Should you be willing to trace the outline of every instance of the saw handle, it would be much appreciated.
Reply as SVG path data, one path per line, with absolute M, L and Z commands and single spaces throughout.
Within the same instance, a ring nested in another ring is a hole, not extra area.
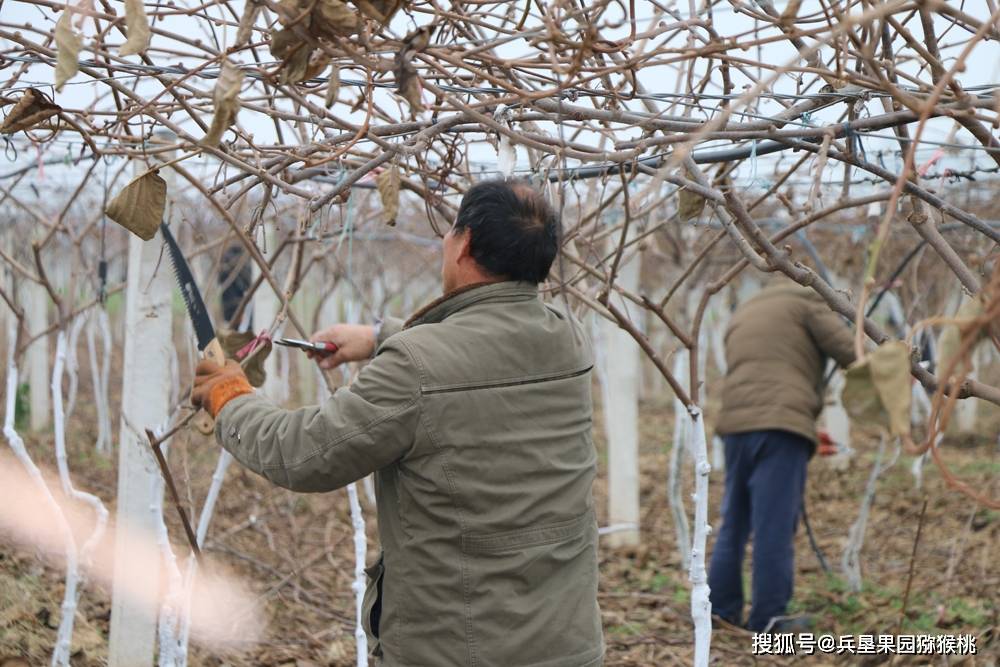
M 225 354 L 218 339 L 213 339 L 206 347 L 203 353 L 203 358 L 212 361 L 221 367 L 225 365 L 226 361 Z M 197 431 L 205 435 L 210 435 L 214 433 L 215 420 L 209 413 L 203 410 L 199 410 L 195 416 L 193 422 Z

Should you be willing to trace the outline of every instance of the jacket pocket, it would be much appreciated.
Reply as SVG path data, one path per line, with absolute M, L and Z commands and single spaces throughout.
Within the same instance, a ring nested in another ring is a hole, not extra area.
M 383 553 L 372 566 L 365 568 L 367 583 L 362 606 L 362 626 L 368 636 L 370 648 L 373 655 L 381 655 L 379 644 L 379 626 L 381 614 L 382 590 L 384 572 Z
M 565 541 L 585 534 L 596 520 L 592 509 L 572 519 L 508 531 L 491 533 L 471 533 L 463 535 L 461 539 L 463 552 L 471 554 L 480 554 L 501 553 Z

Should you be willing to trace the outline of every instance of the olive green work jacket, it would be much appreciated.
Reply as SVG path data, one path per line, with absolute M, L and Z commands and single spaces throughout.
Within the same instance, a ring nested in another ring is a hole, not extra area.
M 715 429 L 718 434 L 777 429 L 796 433 L 816 443 L 816 420 L 823 407 L 823 378 L 827 358 L 833 358 L 842 368 L 850 365 L 855 359 L 852 331 L 844 319 L 832 311 L 816 292 L 783 276 L 772 279 L 761 292 L 741 305 L 732 316 L 725 337 L 727 370 L 722 389 L 722 405 Z
M 382 556 L 369 570 L 364 619 L 372 650 L 384 666 L 582 667 L 602 664 L 604 651 L 598 602 L 597 532 L 592 497 L 597 455 L 592 440 L 591 368 L 593 352 L 581 325 L 558 308 L 544 303 L 532 283 L 506 282 L 477 286 L 442 297 L 407 322 L 386 321 L 375 356 L 350 387 L 340 388 L 322 405 L 285 410 L 254 394 L 236 398 L 219 411 L 216 438 L 240 463 L 279 485 L 299 492 L 333 491 L 374 471 Z

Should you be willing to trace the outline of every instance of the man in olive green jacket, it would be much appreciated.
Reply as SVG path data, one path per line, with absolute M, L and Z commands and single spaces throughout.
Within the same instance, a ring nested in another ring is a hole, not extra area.
M 375 472 L 381 557 L 370 569 L 363 622 L 379 664 L 436 667 L 455 665 L 577 667 L 602 664 L 603 644 L 597 596 L 597 532 L 591 490 L 597 456 L 591 439 L 591 348 L 581 326 L 563 311 L 540 300 L 536 285 L 545 278 L 557 251 L 557 219 L 542 198 L 526 184 L 494 181 L 477 184 L 464 197 L 455 225 L 444 238 L 442 276 L 446 295 L 403 323 L 387 320 L 377 333 L 373 327 L 336 325 L 312 337 L 337 344 L 338 352 L 320 362 L 325 367 L 375 356 L 350 387 L 341 388 L 323 405 L 286 411 L 251 393 L 234 362 L 222 369 L 201 363 L 193 400 L 216 415 L 218 441 L 244 465 L 281 486 L 297 491 L 328 492 Z
M 713 611 L 726 622 L 741 625 L 743 602 L 742 565 L 747 540 L 753 535 L 752 607 L 746 627 L 752 630 L 792 631 L 797 627 L 783 618 L 793 590 L 794 564 L 793 539 L 802 504 L 807 465 L 817 438 L 815 422 L 823 406 L 823 375 L 828 356 L 844 368 L 854 360 L 853 339 L 849 326 L 812 291 L 782 276 L 773 279 L 763 291 L 736 310 L 725 336 L 727 371 L 722 390 L 722 406 L 715 430 L 725 442 L 726 474 L 722 525 L 713 549 L 709 577 Z

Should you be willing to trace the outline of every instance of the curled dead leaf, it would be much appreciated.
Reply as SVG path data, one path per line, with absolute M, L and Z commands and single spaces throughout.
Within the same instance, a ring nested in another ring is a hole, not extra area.
M 865 357 L 854 363 L 846 372 L 846 379 L 841 398 L 844 406 L 850 416 L 859 422 L 879 424 L 887 428 L 893 436 L 910 438 L 911 397 L 910 351 L 906 343 L 898 340 L 884 343 Z
M 208 134 L 198 143 L 203 146 L 213 147 L 218 145 L 225 131 L 235 122 L 240 105 L 238 97 L 244 77 L 244 72 L 227 59 L 223 64 L 213 94 L 214 115 Z
M 124 56 L 142 53 L 147 49 L 151 34 L 148 20 L 142 0 L 124 0 L 126 17 L 127 39 L 119 51 L 119 56 Z
M 54 36 L 57 47 L 57 59 L 55 75 L 55 87 L 58 92 L 64 84 L 78 72 L 79 64 L 79 54 L 82 48 L 83 40 L 81 35 L 74 31 L 72 24 L 72 10 L 67 8 L 62 13 L 55 27 Z
M 681 221 L 685 222 L 699 217 L 704 209 L 706 202 L 705 198 L 699 194 L 687 188 L 681 188 L 678 192 L 678 216 Z
M 307 45 L 302 44 L 286 57 L 280 73 L 280 81 L 284 84 L 295 84 L 312 78 L 320 74 L 330 62 L 330 57 L 320 50 L 314 51 Z
M 253 355 L 243 368 L 245 374 L 250 384 L 255 387 L 261 387 L 266 379 L 264 363 L 272 350 L 272 343 L 269 338 L 260 343 L 261 348 L 247 353 Z M 240 332 L 222 329 L 217 332 L 217 338 L 224 352 L 226 358 L 242 361 L 236 354 L 257 337 L 250 331 Z
M 983 303 L 980 297 L 973 297 L 964 299 L 955 316 L 943 327 L 938 346 L 938 367 L 942 372 L 950 367 L 961 346 L 961 341 L 966 330 L 983 312 Z M 952 372 L 958 376 L 968 371 L 959 365 Z M 979 338 L 984 337 L 988 333 L 985 329 L 979 332 Z
M 352 3 L 368 18 L 378 22 L 383 26 L 387 24 L 395 13 L 405 4 L 402 0 L 352 0 Z
M 156 170 L 151 170 L 136 177 L 118 193 L 105 209 L 109 217 L 142 239 L 147 241 L 153 238 L 162 220 L 166 203 L 166 183 Z
M 45 120 L 60 113 L 63 109 L 51 101 L 45 94 L 34 88 L 28 88 L 8 114 L 0 129 L 0 133 L 11 134 L 18 131 L 30 129 Z
M 400 50 L 396 55 L 394 71 L 398 93 L 407 101 L 413 115 L 424 108 L 421 97 L 422 85 L 417 69 L 413 62 L 413 58 L 429 44 L 432 30 L 432 26 L 424 26 L 407 35 Z
M 275 58 L 284 59 L 288 57 L 293 51 L 297 47 L 301 45 L 301 40 L 295 36 L 291 29 L 276 30 L 271 34 L 270 45 L 270 52 Z
M 395 226 L 399 208 L 400 186 L 400 176 L 398 168 L 394 165 L 377 176 L 376 183 L 382 206 L 382 217 L 384 223 L 391 226 Z
M 356 33 L 360 27 L 361 21 L 358 15 L 345 3 L 340 0 L 317 0 L 312 13 L 312 21 L 310 33 L 317 37 L 323 37 L 334 40 L 339 37 L 345 37 Z
M 281 0 L 278 4 L 278 12 L 277 12 L 279 23 L 287 28 L 294 25 L 298 25 L 306 29 L 310 28 L 311 20 L 311 3 L 298 0 Z

